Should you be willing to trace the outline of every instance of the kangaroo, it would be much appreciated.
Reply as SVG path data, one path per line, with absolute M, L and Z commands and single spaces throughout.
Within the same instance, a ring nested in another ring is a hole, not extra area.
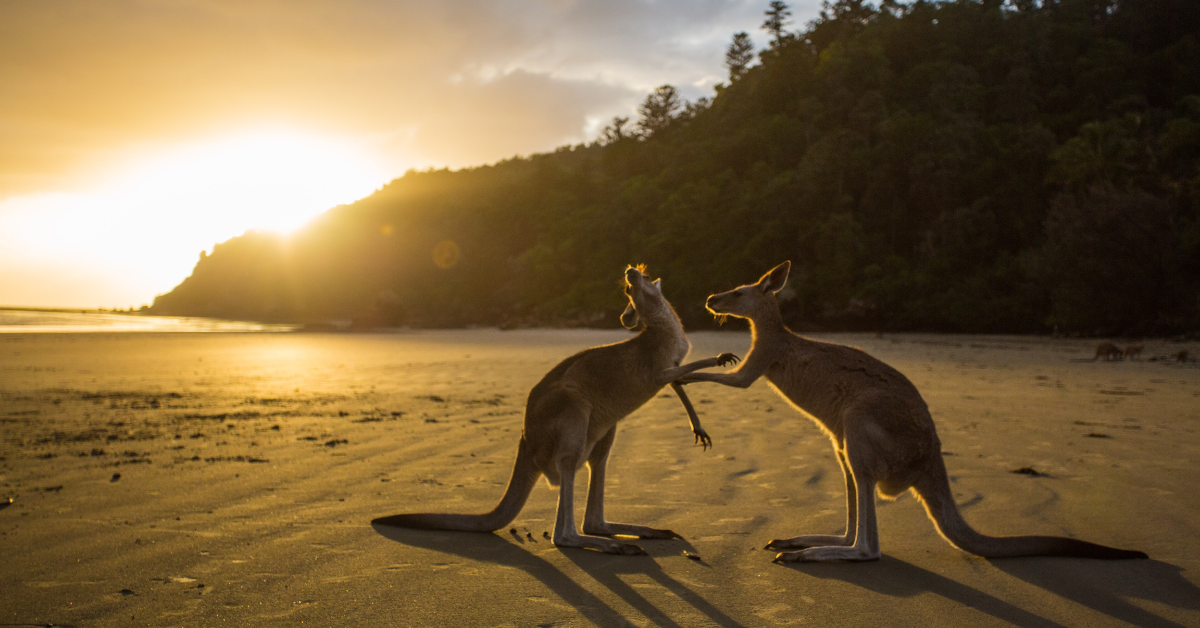
M 629 302 L 621 317 L 622 324 L 632 330 L 641 320 L 645 328 L 635 337 L 613 344 L 585 349 L 558 364 L 534 386 L 528 397 L 523 429 L 511 478 L 498 506 L 486 514 L 403 514 L 374 519 L 373 524 L 425 529 L 491 532 L 510 523 L 522 508 L 539 477 L 544 475 L 550 486 L 560 489 L 553 542 L 558 547 L 589 548 L 612 554 L 646 555 L 640 546 L 603 537 L 621 535 L 652 539 L 683 538 L 671 530 L 607 522 L 604 513 L 604 489 L 606 465 L 618 422 L 653 398 L 665 386 L 671 383 L 688 412 L 696 439 L 711 444 L 682 388 L 674 380 L 699 369 L 734 364 L 739 358 L 729 353 L 679 366 L 691 349 L 678 316 L 661 292 L 661 279 L 650 281 L 643 265 L 625 270 L 625 292 Z M 587 462 L 590 478 L 582 535 L 577 532 L 574 510 L 574 475 Z
M 1121 360 L 1123 357 L 1123 351 L 1113 343 L 1105 341 L 1098 344 L 1096 348 L 1093 360 L 1103 359 L 1106 361 Z
M 956 547 L 983 557 L 1001 557 L 1050 555 L 1101 558 L 1147 558 L 1143 552 L 1116 549 L 1069 538 L 1045 536 L 992 537 L 978 533 L 964 521 L 953 499 L 939 441 L 928 407 L 913 384 L 901 373 L 857 348 L 812 340 L 794 334 L 784 325 L 775 294 L 784 287 L 791 264 L 786 261 L 751 284 L 708 297 L 706 308 L 718 317 L 733 316 L 750 320 L 753 345 L 740 366 L 727 373 L 694 373 L 680 379 L 680 383 L 713 382 L 744 389 L 764 374 L 774 389 L 791 404 L 814 419 L 831 439 L 845 478 L 847 497 L 847 527 L 844 535 L 808 535 L 770 541 L 766 549 L 805 549 L 777 554 L 775 562 L 851 560 L 877 560 L 880 554 L 874 499 L 875 489 L 888 500 L 911 488 L 944 538 Z
M 1122 358 L 1134 359 L 1140 356 L 1140 355 L 1144 349 L 1144 343 L 1129 344 L 1122 350 Z

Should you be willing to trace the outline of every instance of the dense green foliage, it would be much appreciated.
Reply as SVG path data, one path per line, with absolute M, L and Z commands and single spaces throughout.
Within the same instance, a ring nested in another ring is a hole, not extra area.
M 624 303 L 618 282 L 626 263 L 646 262 L 690 327 L 712 325 L 702 306 L 705 295 L 749 281 L 784 259 L 793 260 L 793 276 L 781 298 L 789 322 L 798 329 L 861 328 L 990 332 L 1051 330 L 1091 333 L 1158 334 L 1200 329 L 1200 13 L 1194 0 L 997 0 L 868 4 L 845 0 L 827 7 L 802 33 L 779 32 L 757 66 L 736 69 L 710 102 L 674 103 L 662 88 L 646 100 L 640 125 L 613 124 L 600 142 L 460 171 L 410 172 L 360 202 L 332 209 L 293 238 L 250 233 L 217 246 L 174 291 L 156 299 L 153 312 L 275 320 L 351 319 L 366 324 L 580 324 L 612 326 Z M 446 239 L 458 244 L 458 258 L 442 249 L 438 265 L 431 251 Z

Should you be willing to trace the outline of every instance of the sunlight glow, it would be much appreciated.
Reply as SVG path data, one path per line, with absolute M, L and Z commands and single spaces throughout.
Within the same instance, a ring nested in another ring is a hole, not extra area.
M 203 222 L 228 226 L 222 230 L 240 233 L 247 229 L 287 232 L 297 228 L 319 213 L 338 204 L 350 202 L 369 194 L 384 182 L 386 174 L 351 146 L 327 139 L 284 132 L 275 132 L 241 136 L 190 145 L 142 161 L 117 181 L 110 195 L 139 207 L 163 211 L 167 202 L 171 214 L 190 222 L 192 214 L 203 217 Z
M 0 201 L 0 269 L 0 304 L 78 307 L 126 307 L 150 302 L 156 294 L 168 291 L 189 274 L 201 251 L 248 230 L 290 232 L 331 207 L 365 197 L 393 176 L 366 146 L 349 141 L 299 133 L 274 131 L 242 134 L 163 149 L 117 168 L 102 187 L 84 192 L 27 195 Z

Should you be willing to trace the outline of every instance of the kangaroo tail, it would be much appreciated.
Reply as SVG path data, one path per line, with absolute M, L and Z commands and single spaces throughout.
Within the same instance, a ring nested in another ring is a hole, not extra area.
M 492 532 L 510 523 L 521 510 L 541 474 L 535 463 L 524 438 L 519 443 L 517 456 L 511 477 L 504 495 L 492 511 L 482 514 L 445 514 L 427 513 L 395 515 L 373 519 L 372 524 L 407 528 L 483 532 Z
M 953 498 L 944 464 L 939 454 L 929 474 L 915 486 L 918 495 L 924 504 L 928 514 L 943 537 L 953 545 L 969 553 L 989 558 L 1032 556 L 1055 556 L 1109 559 L 1148 559 L 1147 554 L 1139 551 L 1118 549 L 1071 538 L 1051 536 L 1014 536 L 994 537 L 978 533 L 965 522 Z

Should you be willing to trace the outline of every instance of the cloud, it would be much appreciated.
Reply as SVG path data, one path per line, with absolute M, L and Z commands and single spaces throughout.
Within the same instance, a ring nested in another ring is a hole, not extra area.
M 756 31 L 766 2 L 738 0 L 457 0 L 438 2 L 363 0 L 58 0 L 54 2 L 0 2 L 0 196 L 57 189 L 104 171 L 104 164 L 145 144 L 189 141 L 236 127 L 283 123 L 320 132 L 380 138 L 383 146 L 410 151 L 396 162 L 463 167 L 587 139 L 588 122 L 631 111 L 648 90 L 662 83 L 678 84 L 689 97 L 699 96 L 724 77 L 722 54 L 731 33 L 740 30 Z

